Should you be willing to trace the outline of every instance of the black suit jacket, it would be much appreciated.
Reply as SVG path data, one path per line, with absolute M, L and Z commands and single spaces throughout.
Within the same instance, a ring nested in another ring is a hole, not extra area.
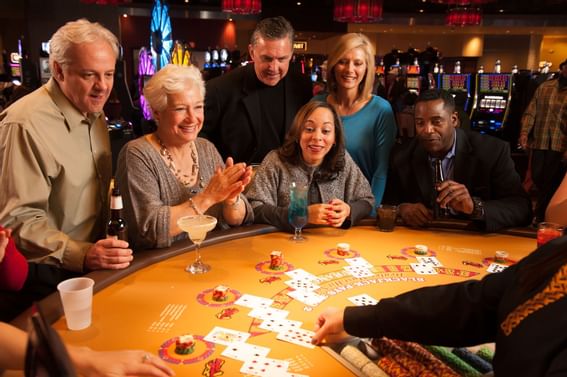
M 260 101 L 253 64 L 248 64 L 247 66 L 238 68 L 225 75 L 211 80 L 206 84 L 205 117 L 204 125 L 200 135 L 210 140 L 217 148 L 223 158 L 233 157 L 236 162 L 259 163 L 272 148 L 264 143 L 259 136 L 262 125 L 261 122 Z M 286 134 L 298 109 L 312 98 L 312 87 L 308 77 L 290 69 L 283 80 L 285 87 L 285 124 L 286 130 L 280 134 Z
M 494 137 L 457 129 L 457 140 L 453 174 L 453 180 L 466 186 L 471 196 L 479 197 L 483 200 L 485 209 L 485 221 L 477 224 L 481 229 L 492 232 L 502 228 L 527 225 L 531 220 L 531 202 L 522 185 L 511 158 L 508 144 Z M 396 146 L 392 151 L 386 191 L 383 202 L 393 204 L 421 202 L 431 209 L 433 194 L 433 176 L 426 150 L 422 147 L 417 138 L 405 144 Z

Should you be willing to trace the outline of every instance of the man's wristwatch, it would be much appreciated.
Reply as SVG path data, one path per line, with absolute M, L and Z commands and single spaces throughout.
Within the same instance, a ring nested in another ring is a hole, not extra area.
M 476 197 L 472 197 L 474 207 L 472 213 L 469 215 L 471 219 L 479 220 L 483 220 L 485 216 L 485 211 L 483 202 L 480 198 Z

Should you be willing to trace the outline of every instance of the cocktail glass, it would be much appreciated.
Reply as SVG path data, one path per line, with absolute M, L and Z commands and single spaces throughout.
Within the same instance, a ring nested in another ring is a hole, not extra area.
M 213 229 L 214 229 L 217 223 L 217 219 L 214 217 L 206 215 L 192 215 L 188 216 L 185 216 L 178 219 L 177 224 L 179 228 L 188 233 L 188 236 L 195 245 L 196 259 L 192 264 L 186 267 L 186 271 L 195 274 L 200 274 L 208 272 L 211 268 L 211 266 L 202 262 L 200 250 L 200 246 L 206 237 L 208 232 Z
M 288 220 L 295 230 L 294 234 L 290 239 L 296 242 L 302 242 L 307 239 L 302 234 L 302 228 L 307 224 L 308 210 L 308 202 L 307 197 L 308 191 L 308 187 L 304 185 L 299 185 L 293 182 L 290 187 L 290 203 L 288 209 Z

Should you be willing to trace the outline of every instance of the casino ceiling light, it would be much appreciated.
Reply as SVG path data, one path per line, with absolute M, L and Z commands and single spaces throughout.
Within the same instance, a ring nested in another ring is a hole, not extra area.
M 238 14 L 257 14 L 261 13 L 262 9 L 262 4 L 261 0 L 222 0 L 221 8 L 223 12 L 228 12 Z
M 374 23 L 380 21 L 382 17 L 383 7 L 383 0 L 334 0 L 334 20 L 339 22 L 358 23 Z
M 480 25 L 482 20 L 482 14 L 480 8 L 468 7 L 456 7 L 448 10 L 445 20 L 445 24 L 452 27 L 459 26 L 473 26 Z
M 460 7 L 476 6 L 496 1 L 497 0 L 430 0 L 431 3 L 454 5 Z
M 126 3 L 126 0 L 82 0 L 80 1 L 87 4 L 106 5 L 120 5 Z

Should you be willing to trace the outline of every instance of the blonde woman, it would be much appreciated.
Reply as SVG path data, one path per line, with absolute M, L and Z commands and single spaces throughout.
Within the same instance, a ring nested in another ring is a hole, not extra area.
M 388 157 L 395 140 L 397 129 L 394 115 L 390 104 L 382 98 L 372 94 L 375 71 L 374 57 L 375 50 L 368 38 L 364 35 L 359 33 L 349 33 L 342 36 L 328 56 L 327 69 L 327 79 L 328 93 L 314 97 L 315 100 L 326 101 L 336 109 L 342 121 L 347 151 L 359 167 L 370 184 L 377 205 L 381 203 L 385 188 L 388 166 Z

